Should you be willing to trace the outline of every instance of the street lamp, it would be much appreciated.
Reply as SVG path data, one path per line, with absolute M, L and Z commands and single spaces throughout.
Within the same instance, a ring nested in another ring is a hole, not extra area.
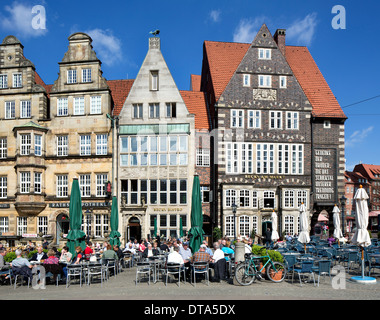
M 342 233 L 344 236 L 344 211 L 346 203 L 347 198 L 343 195 L 342 196 L 340 199 L 341 208 L 342 216 Z
M 234 202 L 231 206 L 232 207 L 232 211 L 234 216 L 234 240 L 236 240 L 236 216 L 237 206 Z

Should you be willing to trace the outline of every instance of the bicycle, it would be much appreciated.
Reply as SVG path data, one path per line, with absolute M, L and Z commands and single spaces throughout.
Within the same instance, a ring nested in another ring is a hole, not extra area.
M 266 256 L 257 256 L 252 253 L 246 254 L 246 258 L 245 262 L 240 264 L 236 267 L 235 274 L 235 278 L 240 285 L 246 286 L 251 284 L 257 279 L 262 280 L 261 274 L 265 268 L 268 279 L 276 283 L 282 282 L 285 279 L 287 271 L 284 264 L 276 261 L 272 261 L 266 249 Z M 256 265 L 255 261 L 259 261 L 259 260 L 267 258 L 267 260 L 262 266 Z

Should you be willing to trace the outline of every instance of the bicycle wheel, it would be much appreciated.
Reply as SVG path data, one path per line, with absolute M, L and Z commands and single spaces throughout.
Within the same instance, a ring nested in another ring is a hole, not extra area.
M 238 266 L 235 271 L 235 278 L 240 285 L 245 286 L 252 284 L 255 280 L 255 272 L 253 267 L 245 264 L 242 264 Z
M 266 268 L 268 278 L 272 281 L 277 283 L 280 282 L 281 282 L 285 279 L 286 275 L 286 270 L 285 265 L 279 262 L 273 262 L 272 264 L 268 264 Z

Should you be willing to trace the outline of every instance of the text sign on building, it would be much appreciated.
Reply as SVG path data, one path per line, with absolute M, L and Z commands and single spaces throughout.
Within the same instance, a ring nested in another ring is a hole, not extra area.
M 336 149 L 320 148 L 315 148 L 314 151 L 314 166 L 315 200 L 317 202 L 335 202 L 336 196 Z

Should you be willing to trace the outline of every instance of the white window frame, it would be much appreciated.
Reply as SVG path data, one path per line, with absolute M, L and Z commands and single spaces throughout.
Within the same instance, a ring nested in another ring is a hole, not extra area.
M 243 74 L 243 87 L 250 87 L 250 74 Z
M 96 137 L 96 155 L 107 155 L 108 147 L 108 135 L 106 134 L 97 134 Z
M 22 86 L 22 73 L 14 73 L 12 76 L 12 87 L 15 88 L 21 88 Z
M 90 99 L 90 114 L 101 114 L 102 112 L 102 98 L 99 94 L 99 96 L 91 96 Z
M 286 235 L 290 234 L 292 237 L 294 234 L 295 227 L 294 222 L 294 216 L 290 215 L 285 215 L 284 218 L 284 230 Z
M 73 100 L 73 114 L 76 115 L 84 115 L 85 113 L 85 101 L 84 97 L 74 97 Z
M 79 182 L 81 193 L 81 197 L 90 197 L 91 195 L 91 174 L 83 174 L 79 175 Z
M 159 71 L 157 70 L 151 70 L 150 73 L 150 90 L 153 91 L 158 91 L 159 89 Z
M 67 156 L 68 154 L 68 136 L 66 135 L 59 135 L 61 136 L 57 136 L 57 156 Z
M 294 208 L 295 192 L 294 190 L 284 190 L 284 208 Z
M 270 75 L 259 75 L 258 78 L 258 87 L 263 88 L 271 88 L 272 86 L 272 76 Z
M 328 129 L 332 128 L 331 127 L 331 121 L 329 120 L 324 120 L 323 124 L 323 128 Z
M 37 232 L 39 233 L 43 233 L 41 234 L 46 235 L 48 231 L 48 217 L 46 216 L 38 216 L 37 223 Z
M 31 181 L 31 173 L 29 172 L 20 172 L 20 193 L 27 194 L 25 193 L 30 193 Z
M 7 137 L 1 137 L 0 140 L 0 158 L 3 159 L 7 158 Z
M 132 107 L 132 118 L 135 119 L 142 119 L 143 117 L 143 104 L 141 103 L 137 103 L 139 104 L 133 104 Z
M 20 118 L 31 118 L 31 101 L 29 100 L 24 100 L 20 101 Z
M 240 109 L 231 109 L 230 113 L 231 119 L 231 128 L 244 128 L 244 110 Z
M 246 189 L 241 189 L 243 190 L 239 190 L 239 207 L 246 208 L 252 207 L 251 206 L 251 199 L 250 190 Z M 241 201 L 242 200 L 244 201 Z
M 0 217 L 0 232 L 4 233 L 5 232 L 9 232 L 9 218 L 7 217 Z
M 34 172 L 34 193 L 41 194 L 42 192 L 42 173 L 40 172 Z
M 258 59 L 261 60 L 270 60 L 271 58 L 271 49 L 267 48 L 258 48 Z
M 8 75 L 6 74 L 0 74 L 0 89 L 4 89 L 8 88 Z
M 286 114 L 286 129 L 291 130 L 299 130 L 299 112 L 293 112 L 287 111 Z
M 60 198 L 68 197 L 68 176 L 67 174 L 64 174 L 60 175 L 56 175 L 56 195 L 59 199 Z
M 89 134 L 83 134 L 85 135 L 80 135 L 79 139 L 80 141 L 80 155 L 82 156 L 86 156 L 91 155 L 91 135 Z
M 67 116 L 68 114 L 68 98 L 66 97 L 62 98 L 57 98 L 57 116 Z
M 247 215 L 241 215 L 243 216 L 239 216 L 239 234 L 242 236 L 246 237 L 250 237 L 250 217 Z
M 26 133 L 28 134 L 20 134 L 20 155 L 30 155 L 31 146 L 32 142 L 32 138 L 30 133 Z
M 234 236 L 235 224 L 235 220 L 233 215 L 229 215 L 225 217 L 225 235 L 228 237 L 232 237 Z
M 90 68 L 83 68 L 82 71 L 82 83 L 87 83 L 92 82 L 92 69 Z
M 210 149 L 198 148 L 196 150 L 196 166 L 203 167 L 209 167 L 210 165 Z
M 99 197 L 105 197 L 106 195 L 106 183 L 108 180 L 108 174 L 104 173 L 100 173 L 102 174 L 96 174 L 96 196 Z
M 27 233 L 27 226 L 28 228 L 27 217 L 25 216 L 18 216 L 17 219 L 17 235 L 22 236 L 22 235 Z
M 279 76 L 279 88 L 283 88 L 281 89 L 287 88 L 287 76 Z
M 15 101 L 5 101 L 5 119 L 15 119 Z
M 0 198 L 5 199 L 3 198 L 7 198 L 7 176 L 0 176 Z
M 177 112 L 176 103 L 174 102 L 169 102 L 171 103 L 166 103 L 166 117 L 169 118 L 176 118 L 177 116 Z
M 158 103 L 149 103 L 149 118 L 152 119 L 156 119 L 160 118 L 160 104 Z
M 42 135 L 38 134 L 34 134 L 34 155 L 37 156 L 42 156 L 42 144 L 43 146 L 42 139 Z
M 282 129 L 282 122 L 283 112 L 281 111 L 269 111 L 270 118 L 269 121 L 269 129 Z
M 97 238 L 101 237 L 100 238 L 104 237 L 105 233 L 108 232 L 109 228 L 109 216 L 106 214 L 95 214 L 94 217 L 94 236 Z
M 68 70 L 67 71 L 67 84 L 72 84 L 77 83 L 77 70 L 75 69 L 70 69 Z
M 275 170 L 274 168 L 275 160 L 275 144 L 259 143 L 256 146 L 256 173 L 259 174 L 274 174 Z
M 231 207 L 233 203 L 238 204 L 237 194 L 237 190 L 233 189 L 226 189 L 225 192 L 225 207 Z
M 261 128 L 261 111 L 259 110 L 248 110 L 248 128 L 259 129 Z

